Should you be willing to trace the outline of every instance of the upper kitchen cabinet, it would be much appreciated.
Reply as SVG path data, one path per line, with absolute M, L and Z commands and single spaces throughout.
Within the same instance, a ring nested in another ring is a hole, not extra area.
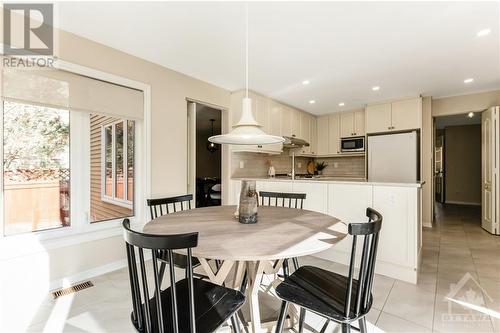
M 293 108 L 289 108 L 289 109 L 291 113 L 291 126 L 292 130 L 291 132 L 291 136 L 294 137 L 305 139 L 301 134 L 301 126 L 302 112 L 298 110 Z
M 366 106 L 366 132 L 371 133 L 401 131 L 421 128 L 422 106 L 422 102 L 421 98 L 413 98 L 415 99 L 410 99 L 375 105 Z
M 356 111 L 344 112 L 340 113 L 340 137 L 344 138 L 347 137 L 365 136 L 365 114 L 364 110 L 358 110 Z
M 340 154 L 340 117 L 339 113 L 333 113 L 328 118 L 328 147 L 329 155 L 333 155 Z
M 316 121 L 317 125 L 317 151 L 316 155 L 321 156 L 329 156 L 336 155 L 340 154 L 340 114 L 338 113 L 322 116 L 317 117 Z
M 282 135 L 281 126 L 281 113 L 283 108 L 282 105 L 272 100 L 269 103 L 269 134 L 273 135 L 280 136 Z
M 329 153 L 329 116 L 327 115 L 325 116 L 320 116 L 316 118 L 317 130 L 317 155 L 328 155 Z
M 366 132 L 369 133 L 383 132 L 391 130 L 391 106 L 390 102 L 385 104 L 372 105 L 366 107 Z
M 289 106 L 281 105 L 281 114 L 280 118 L 281 128 L 281 136 L 292 136 L 292 110 Z
M 310 146 L 310 154 L 314 156 L 318 154 L 318 142 L 317 125 L 317 121 L 315 116 L 310 116 L 310 142 L 309 140 Z
M 305 112 L 301 112 L 300 115 L 300 135 L 296 136 L 306 141 L 310 144 L 311 144 L 311 131 L 310 126 L 312 116 Z M 301 153 L 304 154 L 308 154 L 312 151 L 310 150 L 311 146 L 307 146 L 309 147 L 302 147 L 301 149 Z
M 398 131 L 403 130 L 416 129 L 421 128 L 422 112 L 422 98 L 415 98 L 413 99 L 397 101 L 392 103 L 392 130 Z

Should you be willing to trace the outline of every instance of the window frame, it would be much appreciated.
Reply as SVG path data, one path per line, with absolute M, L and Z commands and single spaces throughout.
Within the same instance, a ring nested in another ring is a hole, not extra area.
M 74 176 L 71 185 L 72 189 L 88 185 L 86 191 L 81 191 L 81 198 L 87 201 L 75 202 L 77 192 L 73 192 L 70 199 L 73 211 L 81 207 L 79 217 L 72 217 L 71 223 L 68 227 L 44 230 L 34 232 L 5 236 L 3 230 L 3 200 L 3 177 L 0 177 L 0 259 L 9 259 L 44 251 L 101 239 L 122 235 L 121 219 L 109 220 L 96 223 L 90 223 L 89 215 L 90 209 L 90 167 L 84 179 L 78 179 Z M 134 199 L 136 203 L 134 210 L 134 215 L 130 220 L 132 225 L 142 225 L 148 220 L 146 202 L 146 198 L 151 197 L 151 85 L 143 82 L 137 81 L 59 59 L 55 59 L 54 68 L 142 91 L 143 95 L 143 119 L 135 120 L 134 157 L 135 162 L 134 179 Z M 90 161 L 90 152 L 89 149 L 78 163 L 89 165 Z M 3 124 L 3 100 L 16 101 L 16 100 L 4 98 L 0 97 L 0 120 Z M 83 149 L 77 146 L 77 140 L 71 140 L 70 150 Z M 0 153 L 3 159 L 3 132 L 0 136 Z M 90 138 L 90 125 L 87 129 L 81 129 L 86 138 Z M 32 104 L 30 101 L 17 101 Z M 3 174 L 3 162 L 0 170 Z
M 128 123 L 129 119 L 121 119 L 101 126 L 101 200 L 108 203 L 130 209 L 134 212 L 134 202 L 129 200 L 128 199 Z M 116 125 L 122 122 L 123 128 L 123 167 L 124 181 L 123 179 L 124 187 L 124 199 L 116 197 Z M 111 127 L 112 148 L 111 152 L 112 158 L 112 196 L 106 195 L 106 141 L 105 137 L 107 128 Z M 135 158 L 134 160 L 134 175 L 135 173 Z

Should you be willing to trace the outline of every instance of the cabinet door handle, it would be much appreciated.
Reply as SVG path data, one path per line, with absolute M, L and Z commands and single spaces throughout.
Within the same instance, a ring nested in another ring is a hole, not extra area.
M 296 137 L 296 135 L 294 134 L 292 134 L 292 137 Z

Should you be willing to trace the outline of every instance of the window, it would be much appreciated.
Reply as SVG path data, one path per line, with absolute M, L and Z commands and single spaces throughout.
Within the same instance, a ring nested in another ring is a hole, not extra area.
M 123 218 L 128 216 L 133 221 L 144 213 L 143 205 L 134 205 L 139 196 L 142 202 L 149 187 L 146 183 L 148 152 L 144 135 L 144 106 L 150 105 L 145 103 L 143 91 L 150 91 L 148 86 L 100 72 L 76 67 L 84 76 L 71 72 L 72 66 L 61 63 L 62 67 L 69 66 L 70 70 L 31 71 L 3 68 L 0 92 L 0 122 L 3 130 L 0 136 L 3 162 L 0 189 L 0 237 L 36 232 L 36 238 L 42 240 L 103 230 L 103 233 L 93 233 L 82 238 L 115 234 Z M 20 237 L 27 240 L 33 237 L 25 235 Z M 135 160 L 142 161 L 140 165 L 135 165 Z M 15 243 L 16 237 L 9 237 Z M 139 88 L 126 87 L 128 84 Z
M 96 222 L 132 216 L 134 205 L 134 153 L 135 121 L 95 114 L 90 114 L 91 139 L 91 222 Z M 99 192 L 99 196 L 94 195 Z
M 70 226 L 70 114 L 68 110 L 33 105 L 8 101 L 4 101 L 3 106 L 3 181 L 4 235 L 10 235 L 41 230 L 65 227 Z

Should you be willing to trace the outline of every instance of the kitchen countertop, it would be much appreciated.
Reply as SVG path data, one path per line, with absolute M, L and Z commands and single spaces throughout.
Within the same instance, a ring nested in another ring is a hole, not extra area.
M 334 177 L 322 176 L 323 177 L 303 178 L 299 178 L 292 181 L 295 182 L 304 182 L 333 183 L 348 184 L 369 185 L 384 186 L 407 187 L 414 187 L 421 188 L 425 182 L 407 183 L 380 182 L 369 181 L 363 178 L 338 177 Z M 273 178 L 267 177 L 233 177 L 232 180 L 245 180 L 266 181 L 285 182 L 289 182 L 293 180 L 289 177 L 277 177 Z

